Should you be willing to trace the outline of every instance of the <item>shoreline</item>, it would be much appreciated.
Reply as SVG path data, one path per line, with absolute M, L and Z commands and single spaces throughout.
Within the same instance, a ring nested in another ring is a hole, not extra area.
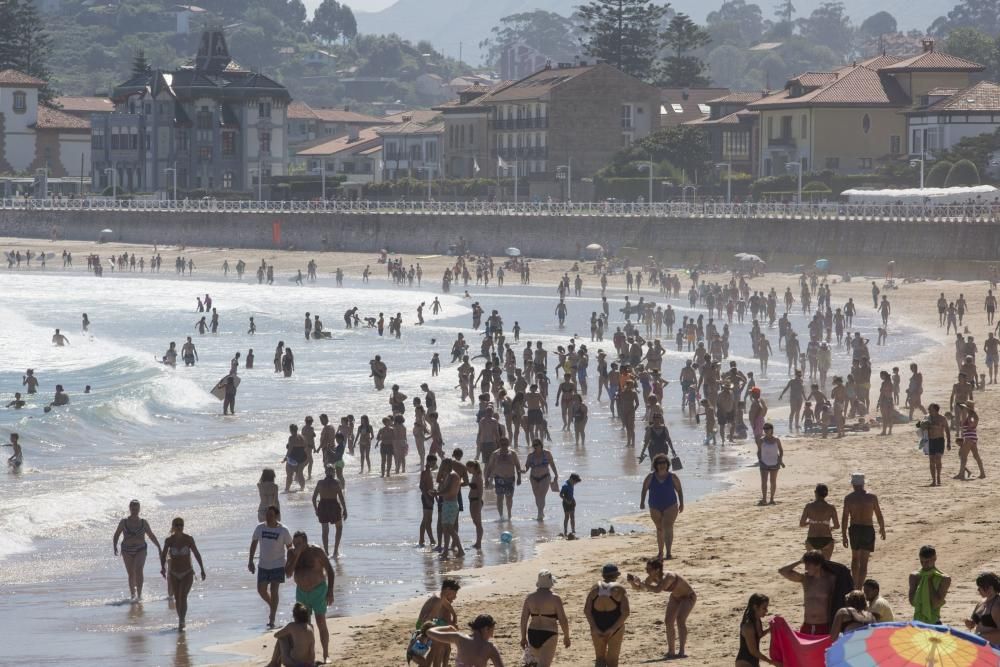
M 794 623 L 801 619 L 801 592 L 777 576 L 777 567 L 799 557 L 805 532 L 798 528 L 798 514 L 817 480 L 829 483 L 834 504 L 847 492 L 847 476 L 856 468 L 867 469 L 871 491 L 880 494 L 889 527 L 889 541 L 878 544 L 870 568 L 899 617 L 906 617 L 905 574 L 915 568 L 915 551 L 927 534 L 937 538 L 941 568 L 957 578 L 942 619 L 953 624 L 960 623 L 975 596 L 970 578 L 958 565 L 975 563 L 997 569 L 997 557 L 967 537 L 955 536 L 926 520 L 914 522 L 914 510 L 924 508 L 917 498 L 899 498 L 926 483 L 926 462 L 917 458 L 912 424 L 902 424 L 890 439 L 880 439 L 873 433 L 850 435 L 842 441 L 782 436 L 789 466 L 779 477 L 776 509 L 755 507 L 757 476 L 749 466 L 722 475 L 725 487 L 687 505 L 677 524 L 676 559 L 667 566 L 682 573 L 700 594 L 692 616 L 687 665 L 718 665 L 733 661 L 738 615 L 752 589 L 770 594 L 773 609 Z M 517 623 L 522 599 L 539 568 L 551 562 L 570 617 L 573 647 L 559 649 L 557 663 L 585 664 L 594 658 L 582 611 L 582 599 L 604 561 L 617 561 L 622 571 L 642 572 L 640 554 L 656 553 L 649 532 L 535 544 L 534 557 L 516 563 L 454 572 L 465 584 L 456 605 L 461 625 L 477 613 L 488 610 L 499 620 L 496 641 L 507 660 L 519 655 Z M 406 642 L 423 597 L 393 603 L 379 612 L 331 619 L 331 661 L 336 664 L 348 659 L 353 666 L 402 664 Z M 889 294 L 894 306 L 894 323 L 902 319 L 936 341 L 914 359 L 925 373 L 925 401 L 947 397 L 946 377 L 955 374 L 948 339 L 935 330 L 932 293 L 964 291 L 975 304 L 986 283 L 932 282 L 905 286 Z M 661 596 L 631 593 L 633 615 L 627 626 L 622 665 L 640 664 L 664 653 Z M 945 459 L 944 487 L 923 492 L 942 499 L 935 517 L 965 522 L 998 493 L 981 482 L 958 483 L 951 480 L 955 459 L 953 451 Z M 332 268 L 325 259 L 335 258 L 348 275 L 369 263 L 377 280 L 384 275 L 370 253 L 321 253 L 270 251 L 261 254 L 276 258 L 276 271 L 293 270 L 315 255 L 324 275 Z M 246 659 L 216 664 L 260 664 L 269 657 L 273 639 L 266 633 L 253 638 L 211 647 L 207 651 L 246 655 Z M 195 257 L 196 278 L 213 259 L 261 256 L 254 251 L 188 248 L 183 253 Z M 532 284 L 549 285 L 573 263 L 569 260 L 532 260 Z M 859 305 L 866 303 L 868 281 L 861 280 L 833 286 L 835 303 L 852 296 Z M 148 247 L 68 242 L 53 245 L 85 254 L 86 250 L 148 252 Z M 753 290 L 794 285 L 795 275 L 770 274 L 752 281 Z M 872 443 L 890 444 L 903 471 L 886 481 L 886 458 Z M 430 290 L 436 290 L 436 268 L 455 259 L 441 256 L 423 260 Z M 998 403 L 989 391 L 976 397 L 982 416 L 991 414 Z M 769 410 L 780 433 L 786 432 L 779 415 L 787 416 L 786 404 Z M 622 521 L 649 526 L 645 513 L 621 516 Z M 980 427 L 982 441 L 997 432 L 987 417 Z M 588 264 L 580 266 L 586 285 L 597 281 Z M 983 448 L 989 476 L 995 472 L 989 449 Z M 774 544 L 753 544 L 761 533 L 768 534 Z M 885 555 L 891 546 L 900 562 L 891 565 Z M 159 249 L 168 263 L 178 249 Z M 671 401 L 667 421 L 676 420 L 678 411 Z M 622 276 L 617 274 L 612 280 L 617 299 Z M 838 546 L 833 559 L 843 562 L 845 550 Z M 714 273 L 704 277 L 713 283 L 723 278 Z M 888 367 L 882 362 L 873 362 L 874 372 Z M 982 313 L 976 312 L 969 316 L 978 326 Z M 40 244 L 14 243 L 37 251 Z M 50 270 L 62 264 L 57 257 L 50 261 Z M 947 548 L 957 543 L 963 557 Z M 768 384 L 783 378 L 773 372 Z M 751 447 L 737 444 L 744 456 Z M 979 522 L 1000 526 L 1000 519 Z M 638 498 L 638 488 L 625 491 Z M 898 362 L 906 378 L 905 361 Z M 838 456 L 826 450 L 836 446 Z

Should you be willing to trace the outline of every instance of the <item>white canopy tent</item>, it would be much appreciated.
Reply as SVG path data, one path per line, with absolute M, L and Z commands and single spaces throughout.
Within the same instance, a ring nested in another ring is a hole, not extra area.
M 1000 192 L 995 187 L 986 185 L 965 187 L 937 188 L 884 189 L 880 190 L 852 189 L 843 191 L 841 195 L 848 198 L 849 203 L 856 204 L 891 204 L 895 203 L 914 204 L 921 204 L 925 203 L 938 204 L 988 203 L 1000 196 Z

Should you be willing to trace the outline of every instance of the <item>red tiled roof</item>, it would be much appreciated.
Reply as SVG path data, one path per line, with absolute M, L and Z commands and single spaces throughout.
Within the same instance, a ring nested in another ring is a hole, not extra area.
M 329 108 L 316 108 L 311 109 L 320 120 L 328 122 L 353 123 L 375 125 L 380 125 L 385 123 L 385 119 L 343 109 Z
M 910 71 L 945 71 L 976 72 L 985 70 L 984 66 L 966 59 L 936 51 L 930 50 L 908 58 L 903 59 L 891 65 L 881 68 L 884 71 L 892 73 Z
M 596 66 L 587 66 L 567 67 L 563 68 L 555 67 L 540 70 L 522 79 L 501 87 L 496 88 L 480 100 L 493 102 L 517 100 L 537 99 L 546 95 L 553 89 L 569 80 L 593 70 Z
M 797 82 L 802 86 L 808 88 L 815 88 L 827 85 L 838 78 L 838 74 L 833 72 L 806 72 L 790 80 L 793 82 Z
M 39 130 L 47 129 L 70 130 L 89 130 L 91 126 L 90 121 L 47 106 L 39 104 L 37 111 L 37 120 L 33 127 Z
M 67 113 L 78 112 L 89 112 L 93 113 L 110 112 L 114 110 L 114 104 L 108 97 L 86 96 L 64 96 L 62 97 L 57 97 L 52 100 L 54 106 Z
M 443 122 L 426 123 L 413 120 L 405 123 L 381 127 L 377 130 L 379 135 L 427 134 L 435 134 L 442 133 L 444 128 Z
M 381 120 L 383 124 L 394 124 L 406 122 L 412 120 L 421 123 L 426 123 L 430 122 L 439 115 L 437 111 L 432 109 L 414 109 L 385 116 Z
M 311 107 L 306 103 L 301 101 L 295 100 L 288 105 L 286 112 L 287 119 L 298 120 L 308 119 L 309 120 L 316 120 L 318 117 Z
M 357 140 L 352 141 L 348 135 L 322 142 L 298 151 L 296 155 L 303 157 L 327 157 L 345 152 L 354 153 L 359 153 L 380 144 L 381 138 L 376 132 L 374 128 L 364 128 L 359 131 Z
M 750 110 L 800 106 L 907 106 L 909 99 L 896 80 L 892 76 L 883 75 L 864 66 L 856 66 L 837 73 L 836 77 L 825 85 L 797 97 L 790 97 L 790 89 L 786 89 L 748 105 Z
M 736 91 L 723 96 L 708 100 L 708 104 L 745 104 L 756 101 L 764 97 L 768 93 L 761 91 Z
M 46 82 L 14 69 L 5 69 L 0 72 L 0 85 L 4 85 L 30 87 L 42 87 L 46 85 Z
M 981 81 L 950 96 L 930 106 L 926 111 L 931 112 L 968 112 L 982 111 L 995 112 L 1000 111 L 1000 85 L 986 81 Z
M 864 60 L 857 63 L 858 65 L 862 65 L 874 70 L 878 70 L 895 64 L 904 59 L 903 57 L 892 55 L 881 54 Z

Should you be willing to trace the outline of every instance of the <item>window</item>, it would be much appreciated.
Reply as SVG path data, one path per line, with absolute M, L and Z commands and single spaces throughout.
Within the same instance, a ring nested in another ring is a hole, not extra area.
M 621 138 L 621 147 L 627 147 L 631 144 L 632 140 L 632 133 L 622 133 Z
M 428 143 L 426 146 L 426 159 L 429 161 L 436 161 L 436 147 L 437 147 L 435 143 Z
M 858 158 L 858 169 L 871 169 L 873 163 L 872 158 Z
M 222 155 L 227 156 L 231 156 L 235 154 L 235 132 L 223 132 L 221 138 L 221 145 Z
M 459 131 L 459 145 L 464 147 L 465 143 L 465 125 L 461 125 Z
M 808 118 L 806 115 L 802 115 L 800 121 L 800 138 L 803 140 L 807 138 L 808 122 Z
M 898 135 L 894 135 L 890 137 L 890 154 L 895 155 L 899 155 L 901 152 L 901 137 Z
M 800 160 L 801 168 L 803 172 L 809 171 L 808 170 L 808 158 L 804 157 L 803 156 Z
M 120 135 L 117 131 L 116 127 L 111 136 L 110 147 L 113 151 L 119 148 Z
M 200 161 L 210 161 L 212 157 L 212 151 L 211 147 L 207 146 L 201 146 L 198 150 L 198 156 Z
M 867 113 L 863 115 L 862 124 L 862 128 L 865 134 L 869 133 L 871 126 L 871 121 L 870 117 Z
M 25 113 L 27 109 L 27 96 L 25 92 L 21 91 L 15 91 L 13 94 L 13 111 L 16 113 Z
M 774 118 L 770 116 L 767 119 L 767 139 L 769 140 L 773 139 L 773 122 Z
M 207 106 L 202 108 L 197 115 L 197 129 L 202 130 L 210 130 L 212 127 L 212 115 Z
M 259 132 L 259 147 L 261 152 L 266 153 L 270 153 L 271 149 L 271 133 L 267 131 Z
M 151 102 L 148 102 L 144 103 L 144 114 L 147 115 L 151 115 L 152 113 L 152 104 Z
M 711 112 L 711 108 L 706 104 L 698 103 L 699 112 L 704 115 L 709 115 Z
M 671 108 L 674 113 L 681 114 L 683 113 L 683 108 L 681 104 L 677 103 L 672 103 Z
M 187 129 L 178 129 L 176 132 L 176 147 L 178 151 L 187 151 L 189 148 L 189 135 Z
M 749 157 L 749 134 L 745 132 L 735 132 L 727 131 L 722 133 L 722 157 L 727 158 L 745 158 Z
M 827 157 L 825 160 L 825 168 L 832 170 L 839 170 L 840 167 L 839 162 L 839 158 L 835 157 Z
M 621 106 L 621 128 L 625 130 L 631 130 L 633 127 L 633 109 L 631 104 L 626 104 Z
M 104 132 L 103 128 L 98 128 L 93 130 L 92 135 L 92 149 L 104 149 Z
M 474 146 L 475 145 L 474 134 L 474 125 L 470 125 L 469 128 L 469 144 Z M 536 108 L 536 113 L 538 113 L 538 111 Z
M 267 102 L 260 102 L 258 105 L 258 114 L 260 118 L 271 118 L 271 103 Z
M 409 159 L 413 161 L 418 161 L 422 160 L 422 149 L 421 145 L 417 144 L 410 146 Z
M 132 128 L 129 137 L 129 143 L 128 148 L 132 150 L 137 150 L 139 147 L 138 141 L 139 137 L 137 132 L 137 128 Z
M 793 134 L 792 128 L 793 120 L 792 116 L 781 116 L 781 139 L 788 139 L 792 138 Z

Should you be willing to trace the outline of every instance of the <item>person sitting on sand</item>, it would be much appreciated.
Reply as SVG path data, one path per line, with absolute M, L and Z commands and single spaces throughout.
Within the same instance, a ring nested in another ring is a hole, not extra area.
M 309 622 L 310 613 L 308 608 L 301 603 L 296 602 L 292 610 L 293 622 L 289 623 L 274 634 L 276 641 L 270 662 L 267 667 L 312 667 L 316 664 L 315 657 L 315 640 L 312 627 Z
M 418 631 L 429 624 L 433 627 L 454 627 L 457 623 L 457 616 L 454 610 L 453 605 L 461 586 L 457 580 L 451 578 L 447 578 L 442 581 L 439 593 L 431 595 L 419 612 L 416 624 Z M 450 642 L 445 640 L 433 642 L 428 658 L 427 667 L 444 667 L 448 664 L 450 653 Z
M 877 622 L 876 618 L 867 608 L 867 601 L 863 592 L 859 590 L 853 590 L 845 596 L 845 606 L 836 612 L 831 629 L 830 636 L 832 640 L 836 640 L 840 635 Z
M 468 625 L 473 633 L 466 635 L 453 626 L 427 629 L 427 635 L 435 642 L 442 642 L 456 646 L 456 667 L 486 667 L 489 663 L 496 667 L 503 667 L 503 662 L 495 645 L 490 641 L 494 634 L 495 628 L 495 621 L 490 615 L 479 615 Z

